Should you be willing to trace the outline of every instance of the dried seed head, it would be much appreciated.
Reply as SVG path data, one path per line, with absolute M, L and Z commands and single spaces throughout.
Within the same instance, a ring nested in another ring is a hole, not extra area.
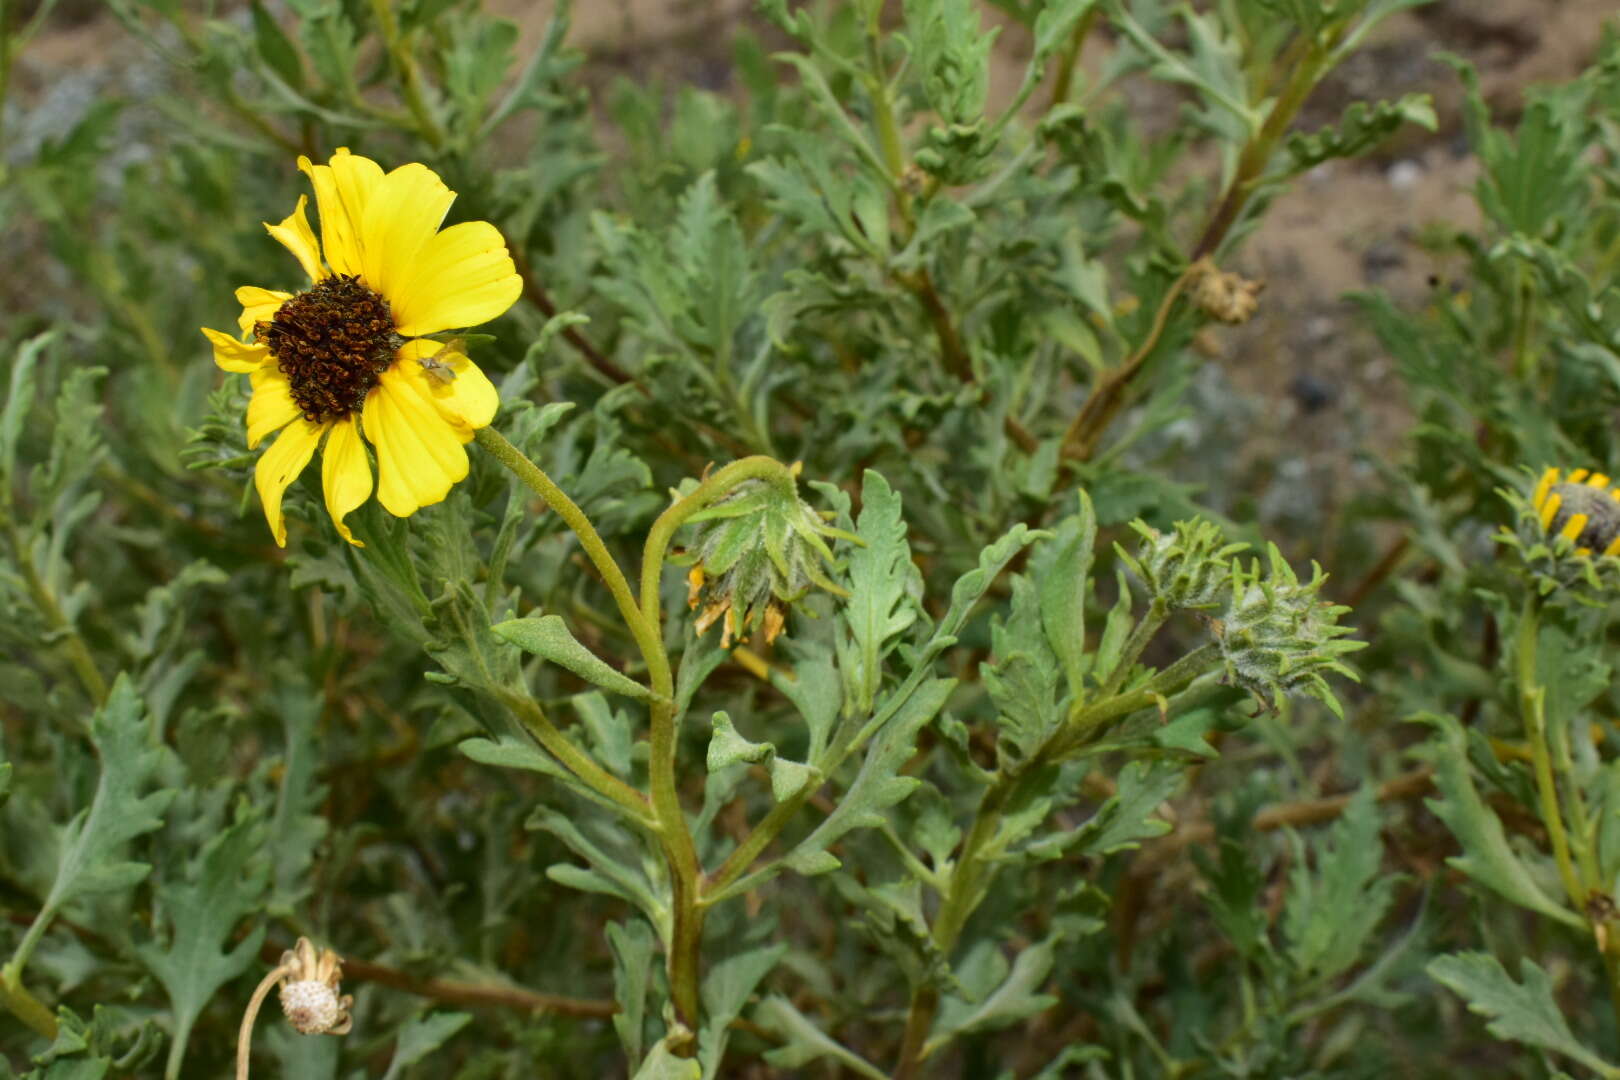
M 1234 325 L 1246 322 L 1251 318 L 1258 306 L 1258 297 L 1264 286 L 1264 282 L 1248 280 L 1235 273 L 1221 272 L 1210 258 L 1206 257 L 1193 264 L 1188 273 L 1189 296 L 1208 315 L 1221 322 Z
M 280 1001 L 290 1024 L 302 1034 L 345 1034 L 352 1024 L 349 1012 L 353 1001 L 352 996 L 340 995 L 341 959 L 332 948 L 317 951 L 309 939 L 300 937 L 292 950 L 283 953 L 282 968 L 286 973 L 280 988 Z
M 305 1035 L 329 1033 L 340 1023 L 347 1020 L 347 1010 L 332 987 L 327 983 L 311 980 L 284 983 L 279 992 L 281 1005 L 288 1020 L 297 1031 Z
M 352 996 L 340 995 L 341 959 L 332 949 L 317 950 L 307 938 L 300 937 L 292 950 L 283 953 L 279 965 L 267 974 L 255 990 L 246 1009 L 238 1035 L 236 1080 L 248 1080 L 251 1035 L 259 1009 L 271 988 L 279 983 L 281 1004 L 290 1023 L 301 1034 L 346 1034 L 351 1028 Z

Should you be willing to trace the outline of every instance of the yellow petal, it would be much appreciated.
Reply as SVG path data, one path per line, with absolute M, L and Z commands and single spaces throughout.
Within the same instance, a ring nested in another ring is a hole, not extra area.
M 237 300 L 244 308 L 239 320 L 239 324 L 244 340 L 258 322 L 271 320 L 275 313 L 286 300 L 291 298 L 291 294 L 252 286 L 245 286 L 237 289 L 235 295 Z
M 501 315 L 516 301 L 523 287 L 499 230 L 487 222 L 467 222 L 445 229 L 423 244 L 407 277 L 398 280 L 388 296 L 401 334 L 410 337 L 478 325 Z
M 301 419 L 288 426 L 258 461 L 255 472 L 255 483 L 269 524 L 277 544 L 284 547 L 286 543 L 286 527 L 281 505 L 285 489 L 303 469 L 315 451 L 321 434 L 328 425 Z
M 1579 468 L 1571 471 L 1568 478 L 1568 482 L 1577 484 L 1582 482 L 1587 476 L 1590 470 L 1583 468 Z
M 269 348 L 265 345 L 245 343 L 223 332 L 204 327 L 202 331 L 212 344 L 215 364 L 227 372 L 240 373 L 253 372 L 270 360 Z
M 335 273 L 361 275 L 364 269 L 360 227 L 369 194 L 383 176 L 380 166 L 370 159 L 350 154 L 347 148 L 339 148 L 327 165 L 314 165 L 305 157 L 299 157 L 298 167 L 309 176 L 315 191 L 321 227 L 322 244 L 328 264 Z
M 293 213 L 277 225 L 263 224 L 270 235 L 288 249 L 298 261 L 313 283 L 327 276 L 321 261 L 321 251 L 307 218 L 306 210 L 307 196 L 301 195 Z M 322 209 L 323 227 L 325 223 L 324 205 Z
M 1560 493 L 1554 492 L 1547 497 L 1540 508 L 1540 521 L 1541 526 L 1544 532 L 1551 527 L 1551 523 L 1562 503 L 1562 497 Z
M 1557 481 L 1558 473 L 1557 468 L 1549 467 L 1544 471 L 1533 492 L 1531 502 L 1532 507 L 1539 508 L 1551 487 Z
M 1614 540 L 1609 543 L 1603 551 L 1603 555 L 1608 556 L 1613 556 L 1620 552 L 1620 534 L 1617 534 Z
M 1606 489 L 1610 482 L 1610 477 L 1604 474 L 1598 473 L 1593 473 L 1586 481 L 1587 486 L 1600 489 Z
M 422 165 L 413 163 L 398 167 L 382 178 L 366 202 L 360 232 L 365 282 L 376 291 L 388 297 L 398 283 L 408 280 L 413 271 L 413 262 L 422 246 L 436 233 L 455 196 L 435 173 Z
M 254 390 L 248 406 L 246 418 L 248 449 L 256 448 L 265 436 L 282 428 L 301 415 L 301 410 L 292 397 L 288 381 L 278 370 L 268 367 L 252 374 Z
M 364 431 L 376 450 L 378 462 L 377 496 L 386 510 L 398 517 L 406 517 L 422 507 L 443 500 L 455 482 L 467 476 L 468 460 L 457 432 L 394 366 L 381 374 L 378 387 L 368 395 L 363 412 Z
M 355 538 L 343 521 L 344 517 L 365 502 L 372 490 L 372 478 L 365 448 L 360 436 L 358 418 L 352 415 L 334 424 L 322 452 L 322 482 L 327 508 L 338 530 L 345 540 L 358 547 L 366 546 Z
M 1572 514 L 1559 534 L 1564 538 L 1574 541 L 1579 537 L 1589 521 L 1589 514 Z
M 460 351 L 433 341 L 418 339 L 406 343 L 399 351 L 395 367 L 420 396 L 432 402 L 443 419 L 457 429 L 461 442 L 470 442 L 475 430 L 489 424 L 498 409 L 499 395 L 492 383 L 476 364 Z M 435 369 L 431 372 L 423 366 L 422 357 L 427 357 Z

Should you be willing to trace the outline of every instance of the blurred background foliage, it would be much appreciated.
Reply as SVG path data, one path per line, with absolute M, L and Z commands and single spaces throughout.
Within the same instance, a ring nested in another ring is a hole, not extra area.
M 662 1035 L 662 970 L 630 902 L 577 890 L 567 815 L 590 816 L 544 775 L 474 763 L 456 745 L 481 730 L 458 668 L 445 613 L 558 612 L 597 655 L 628 656 L 628 642 L 557 518 L 522 504 L 483 456 L 451 500 L 387 534 L 428 585 L 465 580 L 468 589 L 427 614 L 356 560 L 328 526 L 312 476 L 289 490 L 290 546 L 276 550 L 252 498 L 240 379 L 221 379 L 196 328 L 226 323 L 237 284 L 295 287 L 291 263 L 264 232 L 304 190 L 294 159 L 345 145 L 385 163 L 424 161 L 458 193 L 453 220 L 492 220 L 507 237 L 526 289 L 475 354 L 503 390 L 503 425 L 628 554 L 681 480 L 744 454 L 768 453 L 860 501 L 869 469 L 901 496 L 923 616 L 940 620 L 953 583 L 1013 526 L 1056 527 L 1086 489 L 1098 520 L 1099 613 L 1116 600 L 1114 541 L 1197 514 L 1326 569 L 1366 648 L 1340 718 L 1313 701 L 1260 711 L 1240 699 L 1205 732 L 1218 750 L 1161 783 L 1097 761 L 1049 826 L 1063 832 L 1125 791 L 1173 824 L 1004 873 L 953 976 L 982 1013 L 946 1017 L 960 1037 L 930 1067 L 960 1076 L 1548 1076 L 1560 1066 L 1613 1075 L 1620 1039 L 1593 933 L 1609 916 L 1533 900 L 1558 888 L 1510 664 L 1524 578 L 1492 538 L 1514 515 L 1500 495 L 1548 465 L 1618 467 L 1620 49 L 1587 4 L 1565 3 L 1538 28 L 1523 8 L 1398 2 L 921 0 L 856 4 L 490 6 L 464 0 L 0 1 L 0 380 L 0 900 L 6 1000 L 24 983 L 61 1014 L 54 1047 L 0 1014 L 0 1069 L 51 1077 L 221 1074 L 252 982 L 301 934 L 345 955 L 357 1026 L 340 1042 L 264 1025 L 259 1068 L 289 1076 L 614 1077 Z M 787 946 L 733 1028 L 723 1076 L 872 1074 L 817 1042 L 832 1037 L 889 1075 L 906 1017 L 911 907 L 890 898 L 887 922 L 865 891 L 897 858 L 877 829 L 843 839 L 840 874 L 778 877 L 710 917 L 714 943 Z M 890 812 L 886 827 L 948 850 L 996 742 L 994 681 L 978 677 L 1003 628 L 979 618 L 941 661 L 962 683 L 906 769 L 932 784 Z M 1607 593 L 1541 621 L 1541 675 L 1571 748 L 1559 782 L 1592 793 L 1594 846 L 1617 813 Z M 701 702 L 792 748 L 804 725 L 761 669 L 810 657 L 788 645 L 742 663 L 690 638 L 680 589 L 666 600 L 672 639 L 715 654 Z M 1267 285 L 1256 317 L 1227 328 L 1191 299 L 1186 268 L 1202 257 Z M 629 724 L 582 681 L 553 668 L 529 674 L 539 700 L 568 703 L 594 740 Z M 754 790 L 705 809 L 718 837 L 735 836 L 770 800 Z M 1173 661 L 1203 629 L 1182 615 L 1144 659 Z M 689 806 L 704 798 L 702 729 L 683 741 Z M 791 632 L 826 645 L 834 601 Z M 1019 586 L 991 586 L 986 605 L 1005 620 Z M 1579 55 L 1531 61 L 1574 34 Z

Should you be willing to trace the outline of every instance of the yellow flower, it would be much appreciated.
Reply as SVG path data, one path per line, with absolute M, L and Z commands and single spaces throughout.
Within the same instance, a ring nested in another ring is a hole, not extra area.
M 1595 550 L 1606 556 L 1620 554 L 1620 491 L 1610 487 L 1610 476 L 1584 469 L 1574 469 L 1564 478 L 1558 468 L 1547 468 L 1532 493 L 1531 505 L 1545 534 L 1561 536 L 1575 543 L 1577 555 L 1588 556 Z
M 494 386 L 453 340 L 444 344 L 424 336 L 484 323 L 504 313 L 519 296 L 522 286 L 500 232 L 482 220 L 439 228 L 455 196 L 436 174 L 421 164 L 405 164 L 385 174 L 375 162 L 340 147 L 327 165 L 297 162 L 314 186 L 321 229 L 319 243 L 306 217 L 306 195 L 288 218 L 265 228 L 297 258 L 312 285 L 296 295 L 246 285 L 238 290 L 241 339 L 204 327 L 219 368 L 250 375 L 253 391 L 245 419 L 250 449 L 277 430 L 281 433 L 256 464 L 256 486 L 278 546 L 287 542 L 282 500 L 286 488 L 322 447 L 322 487 L 328 510 L 343 538 L 358 545 L 343 519 L 371 496 L 372 476 L 362 433 L 377 455 L 377 500 L 399 518 L 442 500 L 469 469 L 464 445 L 493 419 L 499 401 Z

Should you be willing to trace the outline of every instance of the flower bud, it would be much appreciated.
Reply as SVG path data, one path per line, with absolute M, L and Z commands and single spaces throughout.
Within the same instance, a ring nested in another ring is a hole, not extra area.
M 733 638 L 744 640 L 761 627 L 767 644 L 772 643 L 785 627 L 786 609 L 816 586 L 841 597 L 847 595 L 822 569 L 835 564 L 825 536 L 859 540 L 830 526 L 797 495 L 796 486 L 750 478 L 688 521 L 697 524 L 697 534 L 683 555 L 672 561 L 693 564 L 688 576 L 690 608 L 700 611 L 695 626 L 700 635 L 718 620 L 722 623 L 722 647 L 729 647 Z
M 1217 526 L 1200 518 L 1176 523 L 1171 533 L 1164 534 L 1136 519 L 1130 526 L 1143 537 L 1134 557 L 1115 545 L 1120 558 L 1142 582 L 1153 601 L 1163 605 L 1167 612 L 1181 609 L 1204 610 L 1216 606 L 1223 597 L 1232 572 L 1229 559 L 1249 546 L 1243 543 L 1225 543 L 1225 537 Z
M 1337 625 L 1337 618 L 1351 609 L 1322 600 L 1318 595 L 1326 577 L 1315 563 L 1311 580 L 1303 584 L 1274 545 L 1268 545 L 1269 573 L 1263 573 L 1257 558 L 1246 572 L 1238 559 L 1233 563 L 1229 585 L 1229 604 L 1222 618 L 1212 621 L 1212 630 L 1225 659 L 1229 677 L 1266 700 L 1292 691 L 1317 698 L 1342 718 L 1342 710 L 1323 676 L 1330 671 L 1358 681 L 1358 676 L 1338 658 L 1366 646 L 1366 642 L 1341 640 L 1353 628 Z

